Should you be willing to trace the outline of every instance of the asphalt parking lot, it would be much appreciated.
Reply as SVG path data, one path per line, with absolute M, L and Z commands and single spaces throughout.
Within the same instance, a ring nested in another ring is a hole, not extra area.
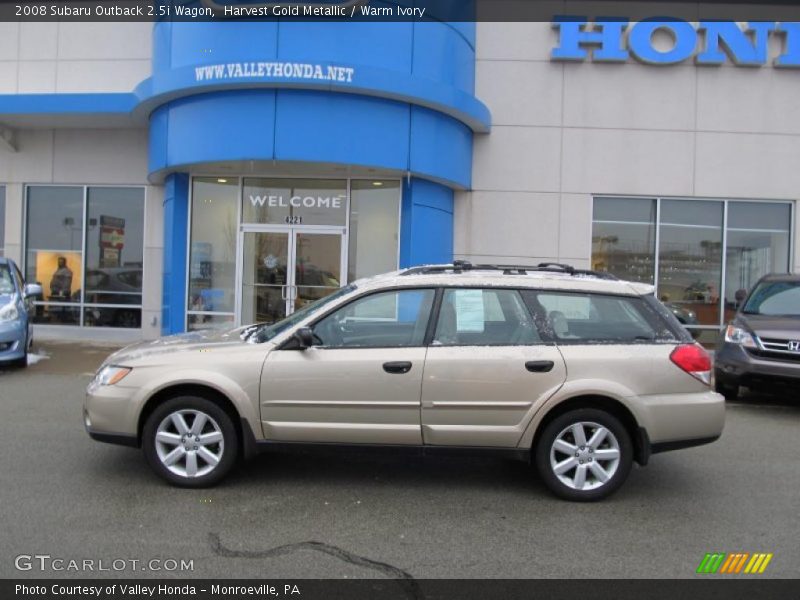
M 354 577 L 472 578 L 601 577 L 691 578 L 706 552 L 771 552 L 775 555 L 763 577 L 797 577 L 800 573 L 797 514 L 800 473 L 796 440 L 800 426 L 800 399 L 749 396 L 730 406 L 725 434 L 719 442 L 708 446 L 655 456 L 647 468 L 635 468 L 621 492 L 599 504 L 573 504 L 553 499 L 525 464 L 485 459 L 414 459 L 377 456 L 337 457 L 279 454 L 264 455 L 242 466 L 219 488 L 195 491 L 171 488 L 151 474 L 139 451 L 92 442 L 83 431 L 80 408 L 84 388 L 109 348 L 49 343 L 38 353 L 41 359 L 26 370 L 0 369 L 0 471 L 3 475 L 0 502 L 4 532 L 0 539 L 0 577 L 124 576 L 333 578 Z M 21 554 L 44 554 L 68 560 L 193 560 L 193 571 L 167 573 L 128 567 L 120 572 L 82 573 L 15 569 L 15 557 Z

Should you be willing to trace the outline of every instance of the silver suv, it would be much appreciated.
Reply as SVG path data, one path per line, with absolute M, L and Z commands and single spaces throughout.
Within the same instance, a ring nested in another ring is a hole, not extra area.
M 716 441 L 724 426 L 724 399 L 709 388 L 710 358 L 645 285 L 619 281 L 605 275 L 548 263 L 535 267 L 457 264 L 417 267 L 356 282 L 274 324 L 250 326 L 223 332 L 200 331 L 132 345 L 109 356 L 88 388 L 84 411 L 86 431 L 96 440 L 141 447 L 152 469 L 171 483 L 192 488 L 216 484 L 238 460 L 267 449 L 357 447 L 368 451 L 379 447 L 424 454 L 464 452 L 507 456 L 535 463 L 542 480 L 556 494 L 569 500 L 597 500 L 620 488 L 635 461 L 644 466 L 653 453 Z

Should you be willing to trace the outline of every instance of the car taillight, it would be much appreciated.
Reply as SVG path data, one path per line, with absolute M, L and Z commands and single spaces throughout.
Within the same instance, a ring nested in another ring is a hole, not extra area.
M 698 344 L 687 344 L 676 347 L 670 355 L 670 360 L 684 371 L 707 385 L 710 385 L 711 365 L 711 360 L 707 351 Z

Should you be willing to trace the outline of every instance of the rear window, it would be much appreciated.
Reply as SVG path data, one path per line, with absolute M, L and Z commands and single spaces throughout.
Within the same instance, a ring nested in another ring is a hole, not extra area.
M 559 343 L 640 343 L 673 342 L 678 339 L 674 331 L 644 299 L 637 297 L 630 297 L 558 292 L 535 292 L 527 295 L 533 310 L 541 314 L 539 321 L 544 328 L 542 335 Z

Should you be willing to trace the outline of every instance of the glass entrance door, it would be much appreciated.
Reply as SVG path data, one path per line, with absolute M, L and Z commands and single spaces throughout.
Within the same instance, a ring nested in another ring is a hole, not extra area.
M 241 292 L 238 322 L 242 324 L 276 322 L 308 303 L 332 293 L 345 283 L 342 279 L 345 263 L 343 237 L 343 230 L 305 230 L 301 228 L 258 228 L 244 228 L 241 237 Z

